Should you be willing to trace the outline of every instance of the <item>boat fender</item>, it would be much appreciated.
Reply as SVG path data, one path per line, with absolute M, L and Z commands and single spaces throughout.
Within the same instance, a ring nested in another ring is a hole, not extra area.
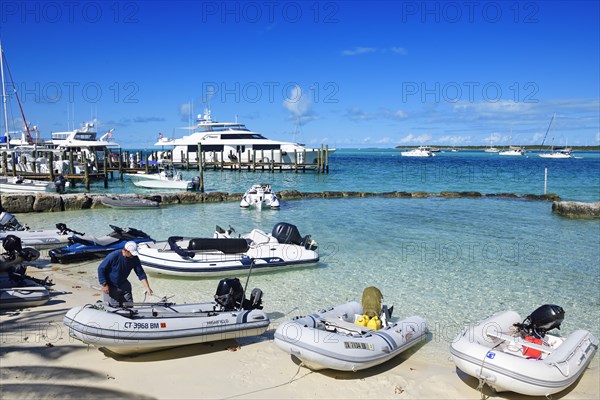
M 369 316 L 367 315 L 363 315 L 355 314 L 355 324 L 362 326 L 367 326 L 369 321 Z
M 367 327 L 373 329 L 373 330 L 377 330 L 381 329 L 382 323 L 381 325 L 381 321 L 378 316 L 374 316 L 368 321 L 367 326 Z

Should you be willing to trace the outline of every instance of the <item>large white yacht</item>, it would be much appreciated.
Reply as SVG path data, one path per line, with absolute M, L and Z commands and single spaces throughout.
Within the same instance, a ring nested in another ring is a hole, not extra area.
M 164 147 L 168 146 L 172 147 L 172 163 L 177 164 L 184 163 L 187 156 L 193 164 L 197 161 L 198 144 L 200 144 L 204 155 L 204 162 L 247 163 L 254 161 L 258 163 L 281 163 L 291 168 L 296 163 L 300 166 L 308 164 L 317 164 L 319 148 L 308 148 L 301 144 L 290 142 L 271 140 L 258 133 L 251 131 L 243 124 L 236 122 L 219 122 L 212 120 L 210 110 L 205 110 L 204 114 L 198 114 L 197 124 L 190 128 L 194 131 L 189 135 L 174 139 L 170 139 L 161 137 L 154 145 Z M 328 153 L 333 153 L 335 149 L 330 148 Z
M 435 155 L 430 146 L 419 146 L 419 147 L 412 150 L 406 151 L 401 152 L 401 156 L 406 157 L 431 157 L 435 156 Z
M 88 158 L 90 154 L 97 152 L 103 152 L 107 149 L 114 148 L 118 149 L 120 146 L 116 143 L 111 141 L 113 129 L 110 130 L 97 139 L 97 134 L 94 122 L 85 122 L 81 128 L 70 131 L 58 132 L 51 133 L 51 142 L 50 146 L 59 150 L 71 150 L 78 152 L 85 153 Z

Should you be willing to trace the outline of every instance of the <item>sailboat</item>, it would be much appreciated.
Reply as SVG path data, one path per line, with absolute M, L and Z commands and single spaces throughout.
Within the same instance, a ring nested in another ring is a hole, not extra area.
M 523 147 L 510 145 L 509 148 L 501 151 L 499 153 L 500 156 L 521 156 L 525 154 L 525 150 Z M 512 129 L 510 135 L 509 140 L 512 140 Z
M 49 188 L 50 182 L 38 181 L 16 177 L 0 176 L 0 192 L 36 192 L 45 191 Z M 0 43 L 0 76 L 2 89 L 3 105 L 4 129 L 4 135 L 0 136 L 0 149 L 10 151 L 11 142 L 8 122 L 7 101 L 8 96 L 6 92 L 4 68 L 5 58 L 1 42 Z M 27 131 L 27 144 L 33 143 L 29 128 L 20 102 L 17 96 L 20 111 Z M 7 66 L 7 70 L 14 88 L 14 82 Z M 4 168 L 4 175 L 8 174 L 6 165 Z
M 543 158 L 558 159 L 564 159 L 573 158 L 571 152 L 571 148 L 566 147 L 554 149 L 554 141 L 555 137 L 554 133 L 554 129 L 552 129 L 552 143 L 550 152 L 544 153 L 539 154 L 539 157 Z M 542 148 L 543 147 L 546 137 L 555 118 L 555 114 L 554 113 L 551 120 L 542 144 Z

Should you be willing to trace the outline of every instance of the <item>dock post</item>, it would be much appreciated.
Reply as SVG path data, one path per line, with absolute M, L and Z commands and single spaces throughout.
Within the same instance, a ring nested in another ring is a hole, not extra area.
M 105 156 L 103 160 L 103 180 L 104 188 L 107 189 L 108 187 L 108 161 L 105 152 Z
M 547 193 L 547 175 L 548 169 L 546 165 L 544 168 L 544 195 L 548 194 Z
M 252 152 L 252 167 L 253 171 L 256 171 L 256 150 L 253 149 Z M 249 156 L 250 158 L 250 150 L 248 150 Z
M 48 152 L 47 154 L 49 170 L 50 172 L 50 180 L 53 181 L 54 181 L 55 176 L 54 175 L 54 168 L 53 163 L 54 161 L 52 152 Z
M 89 170 L 87 162 L 87 158 L 84 151 L 81 153 L 82 159 L 82 163 L 84 167 L 84 174 L 85 186 L 86 190 L 90 191 L 90 183 Z
M 69 174 L 72 175 L 74 174 L 74 156 L 73 149 L 70 149 L 69 152 Z
M 12 167 L 12 176 L 15 177 L 16 175 L 16 153 L 13 152 L 11 155 Z
M 200 187 L 199 189 L 201 193 L 204 193 L 204 179 L 203 174 L 204 166 L 203 164 L 204 158 L 201 145 L 202 144 L 198 143 L 198 154 L 202 155 L 199 158 L 198 164 L 199 170 Z
M 294 150 L 294 167 L 296 174 L 298 171 L 298 157 L 297 150 Z
M 122 181 L 124 180 L 123 175 L 123 157 L 122 150 L 123 149 L 119 148 L 119 154 L 118 169 L 120 177 L 121 182 Z
M 327 144 L 325 147 L 325 171 L 328 175 L 329 171 L 329 149 Z

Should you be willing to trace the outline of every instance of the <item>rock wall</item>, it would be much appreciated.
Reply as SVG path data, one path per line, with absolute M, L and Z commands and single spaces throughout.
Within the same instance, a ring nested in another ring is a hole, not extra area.
M 584 202 L 562 201 L 554 201 L 552 207 L 552 211 L 557 214 L 569 217 L 586 218 L 600 218 L 600 202 Z
M 95 208 L 107 208 L 99 201 L 103 194 L 57 194 L 53 193 L 21 194 L 0 194 L 0 208 L 11 213 L 46 212 L 54 212 Z M 478 192 L 444 192 L 440 193 L 414 192 L 386 192 L 382 193 L 368 192 L 347 192 L 343 191 L 309 192 L 302 193 L 294 189 L 279 191 L 278 197 L 285 200 L 293 200 L 305 198 L 326 198 L 330 199 L 358 197 L 415 198 L 437 197 L 452 198 L 470 198 L 491 197 L 514 198 L 530 200 L 540 200 L 553 201 L 557 203 L 573 203 L 571 202 L 560 202 L 559 196 L 555 194 L 542 195 L 505 193 L 495 194 L 482 194 Z M 179 192 L 148 195 L 130 194 L 118 195 L 124 197 L 133 197 L 149 199 L 159 197 L 162 205 L 223 202 L 239 202 L 244 194 L 240 193 L 214 192 L 207 193 L 191 192 Z

